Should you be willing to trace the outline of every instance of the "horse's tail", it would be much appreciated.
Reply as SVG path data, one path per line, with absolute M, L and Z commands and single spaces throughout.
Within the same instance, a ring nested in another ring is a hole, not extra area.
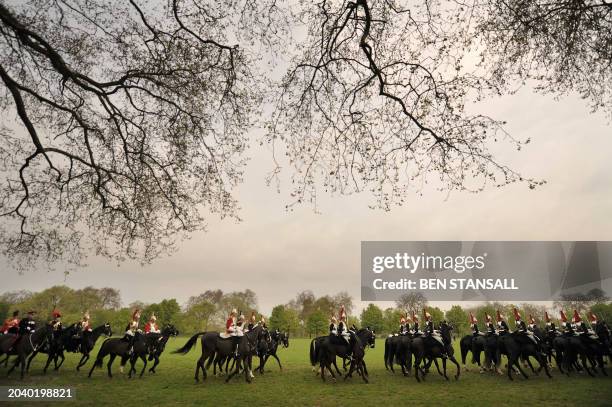
M 460 341 L 460 347 L 462 364 L 465 365 L 466 361 L 467 354 L 469 349 L 465 340 L 465 338 L 462 338 Z
M 312 366 L 314 366 L 316 363 L 316 350 L 317 352 L 316 345 L 316 338 L 314 339 L 312 339 L 310 346 L 310 361 Z
M 174 354 L 183 354 L 183 355 L 188 353 L 196 343 L 199 336 L 204 334 L 207 332 L 199 332 L 192 336 L 184 346 L 172 352 Z

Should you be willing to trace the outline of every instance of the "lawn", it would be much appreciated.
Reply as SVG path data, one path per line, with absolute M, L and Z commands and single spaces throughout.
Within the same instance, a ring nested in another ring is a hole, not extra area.
M 308 358 L 309 339 L 292 339 L 289 348 L 278 351 L 284 367 L 282 373 L 274 361 L 270 359 L 265 375 L 257 375 L 252 384 L 245 384 L 243 375 L 228 384 L 210 373 L 207 382 L 196 384 L 193 378 L 195 363 L 200 351 L 198 346 L 185 356 L 174 355 L 169 352 L 185 343 L 187 336 L 171 339 L 155 375 L 145 373 L 144 378 L 128 379 L 126 374 L 119 373 L 118 359 L 115 363 L 114 377 L 109 380 L 104 369 L 95 370 L 92 379 L 87 379 L 87 373 L 93 358 L 81 372 L 76 372 L 77 355 L 70 354 L 60 372 L 52 372 L 42 376 L 43 354 L 32 363 L 31 373 L 22 383 L 16 374 L 7 380 L 1 367 L 0 385 L 16 385 L 38 387 L 75 387 L 77 394 L 77 405 L 242 405 L 263 406 L 286 405 L 322 406 L 432 404 L 441 406 L 510 405 L 568 406 L 573 405 L 612 406 L 612 376 L 591 378 L 580 375 L 568 378 L 553 369 L 553 379 L 533 376 L 528 380 L 518 378 L 512 383 L 507 378 L 474 372 L 463 372 L 459 380 L 446 382 L 440 375 L 430 374 L 425 382 L 417 383 L 414 378 L 386 372 L 382 357 L 385 340 L 378 339 L 376 349 L 368 349 L 366 356 L 371 383 L 365 385 L 358 376 L 346 381 L 322 383 L 320 378 L 312 373 Z

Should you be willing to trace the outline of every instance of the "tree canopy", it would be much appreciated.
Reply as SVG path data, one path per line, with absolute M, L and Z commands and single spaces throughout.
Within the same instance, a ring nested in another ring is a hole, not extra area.
M 281 169 L 290 173 L 292 189 L 289 206 L 309 201 L 313 206 L 320 191 L 343 194 L 366 191 L 373 196 L 373 207 L 388 209 L 406 202 L 409 190 L 420 192 L 428 185 L 446 191 L 480 191 L 521 181 L 532 189 L 544 181 L 527 177 L 497 159 L 491 147 L 498 141 L 518 150 L 529 140 L 517 140 L 504 129 L 504 119 L 473 111 L 474 102 L 509 93 L 527 84 L 537 91 L 561 96 L 578 92 L 594 110 L 611 111 L 612 5 L 606 0 L 560 1 L 528 0 L 447 2 L 423 0 L 406 5 L 394 0 L 366 0 L 303 2 L 269 0 L 144 2 L 140 1 L 30 0 L 0 2 L 0 112 L 7 118 L 0 131 L 0 250 L 21 270 L 38 262 L 80 265 L 85 255 L 95 253 L 118 260 L 137 259 L 146 262 L 173 250 L 178 239 L 205 228 L 209 216 L 240 218 L 234 188 L 242 179 L 252 128 L 263 127 L 265 134 L 259 141 L 273 149 L 271 181 L 278 181 Z

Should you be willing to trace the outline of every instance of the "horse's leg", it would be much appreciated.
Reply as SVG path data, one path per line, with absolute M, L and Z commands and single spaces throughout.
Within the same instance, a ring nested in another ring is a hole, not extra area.
M 539 374 L 539 370 L 537 373 L 536 370 L 534 368 L 532 363 L 531 363 L 529 355 L 528 354 L 525 358 L 525 361 L 528 367 L 531 369 L 532 373 L 537 374 L 535 375 Z
M 337 365 L 336 359 L 335 357 L 332 363 L 335 368 L 338 375 L 341 375 L 341 373 Z
M 26 369 L 27 372 L 29 372 L 30 365 L 33 359 L 38 353 L 38 351 L 34 351 L 30 356 L 28 359 Z
M 325 367 L 323 359 L 321 359 L 320 362 L 320 374 L 323 382 L 325 382 Z
M 445 376 L 440 369 L 439 365 L 436 358 L 434 358 L 433 361 L 440 376 Z
M 595 376 L 589 367 L 587 363 L 587 358 L 585 354 L 581 352 L 580 356 L 583 367 L 584 367 L 589 375 L 589 376 L 593 377 Z
M 76 370 L 79 371 L 82 366 L 87 362 L 90 356 L 88 355 L 90 354 L 83 354 L 83 355 L 80 360 L 78 365 L 77 366 Z
M 65 360 L 65 356 L 63 351 L 59 352 L 61 353 L 58 353 L 57 357 L 62 358 L 58 366 L 56 363 L 55 371 L 59 370 L 63 364 Z
M 414 369 L 415 371 L 415 377 L 418 383 L 419 382 L 422 380 L 419 377 L 419 371 L 420 365 L 419 367 L 421 360 L 421 356 L 417 354 L 418 355 L 415 355 Z
M 156 354 L 154 358 L 154 363 L 153 367 L 150 368 L 149 371 L 150 372 L 155 374 L 156 372 L 156 367 L 159 363 L 160 362 L 159 357 L 160 356 Z
M 20 377 L 22 381 L 23 380 L 25 375 L 26 360 L 26 356 L 25 353 L 22 353 L 19 358 L 20 359 L 21 369 L 21 373 Z
M 19 364 L 20 360 L 20 356 L 18 355 L 15 359 L 12 366 L 11 367 L 8 371 L 7 374 L 7 378 Z
M 447 359 L 445 358 L 442 359 L 443 369 L 443 375 L 448 382 L 449 380 L 449 379 L 447 375 Z M 437 366 L 438 365 L 436 361 L 436 368 Z
M 348 373 L 345 374 L 344 379 L 345 381 L 350 377 L 352 376 L 352 373 L 355 369 L 355 363 L 354 361 L 350 363 L 349 368 L 349 369 Z
M 448 359 L 456 365 L 457 371 L 457 372 L 455 376 L 455 380 L 459 380 L 457 379 L 461 376 L 460 375 L 461 370 L 460 365 L 456 358 L 455 359 L 454 355 L 449 355 Z
M 54 357 L 53 353 L 51 351 L 48 355 L 48 357 L 45 365 L 43 370 L 43 374 L 46 374 L 48 368 L 50 364 Z
M 275 358 L 279 366 L 280 371 L 282 371 L 283 370 L 280 360 L 276 354 L 272 354 L 271 356 Z
M 529 376 L 527 375 L 526 374 L 521 366 L 518 355 L 514 358 L 514 363 L 516 367 L 517 367 L 519 371 L 525 379 L 529 379 Z
M 109 363 L 108 361 L 107 367 L 108 377 L 111 378 L 113 377 L 111 372 L 112 364 L 117 355 L 115 354 L 110 354 Z
M 146 368 L 147 364 L 147 359 L 146 354 L 144 354 L 139 357 L 142 359 L 143 363 L 143 367 L 140 373 L 139 377 L 142 377 Z M 135 358 L 135 362 L 137 359 L 138 358 Z
M 196 383 L 199 382 L 199 373 L 201 367 L 203 371 L 205 371 L 204 366 L 204 355 L 202 354 L 196 363 L 195 378 Z
M 228 375 L 225 381 L 226 383 L 229 382 L 230 379 L 237 374 L 240 368 L 239 363 L 240 362 L 234 364 L 236 365 L 232 368 L 232 372 L 229 374 Z

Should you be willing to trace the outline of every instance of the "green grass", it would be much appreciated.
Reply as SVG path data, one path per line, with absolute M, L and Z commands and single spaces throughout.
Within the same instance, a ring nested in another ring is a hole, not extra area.
M 413 377 L 403 377 L 401 373 L 391 374 L 385 370 L 383 360 L 384 340 L 378 339 L 376 349 L 368 349 L 366 356 L 371 383 L 366 384 L 357 376 L 345 381 L 322 383 L 320 378 L 312 373 L 308 358 L 309 339 L 292 339 L 288 349 L 281 349 L 279 353 L 284 369 L 280 372 L 275 361 L 269 360 L 264 376 L 257 375 L 252 384 L 245 383 L 243 375 L 226 385 L 223 378 L 212 377 L 211 371 L 206 382 L 196 384 L 193 377 L 195 364 L 200 352 L 199 346 L 183 357 L 168 352 L 186 343 L 187 337 L 171 339 L 155 375 L 146 373 L 142 379 L 128 379 L 126 374 L 119 373 L 118 360 L 115 361 L 114 378 L 108 379 L 105 369 L 96 369 L 91 380 L 86 377 L 93 358 L 81 372 L 76 372 L 77 355 L 70 354 L 60 372 L 51 372 L 42 377 L 44 354 L 33 362 L 30 375 L 21 382 L 16 374 L 7 381 L 4 368 L 0 370 L 0 385 L 71 387 L 77 388 L 77 404 L 88 405 L 239 405 L 266 406 L 284 405 L 315 406 L 342 406 L 426 404 L 462 406 L 487 405 L 510 405 L 569 406 L 573 405 L 612 406 L 612 377 L 587 377 L 578 374 L 570 378 L 563 376 L 554 368 L 552 381 L 544 376 L 532 377 L 528 380 L 517 378 L 511 383 L 506 376 L 501 377 L 469 371 L 463 372 L 459 380 L 447 382 L 435 373 L 430 374 L 425 382 L 417 383 Z M 454 366 L 449 368 L 452 375 L 455 371 Z M 254 360 L 254 368 L 259 362 Z

